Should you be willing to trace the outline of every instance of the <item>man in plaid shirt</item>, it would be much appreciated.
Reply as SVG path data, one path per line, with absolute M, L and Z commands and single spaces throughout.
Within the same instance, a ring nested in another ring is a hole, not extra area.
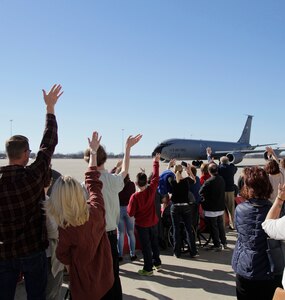
M 24 272 L 25 283 L 28 299 L 45 299 L 45 291 L 47 279 L 47 269 L 45 249 L 48 245 L 44 211 L 42 208 L 42 202 L 45 198 L 44 193 L 44 180 L 48 170 L 54 150 L 58 140 L 57 133 L 57 124 L 54 112 L 54 108 L 58 99 L 62 94 L 60 85 L 54 85 L 48 94 L 43 89 L 43 95 L 46 106 L 46 124 L 44 133 L 37 156 L 34 162 L 28 166 L 30 152 L 28 139 L 26 137 L 19 135 L 12 136 L 6 143 L 6 150 L 9 161 L 8 165 L 0 168 L 0 300 L 14 299 L 17 280 L 20 272 Z

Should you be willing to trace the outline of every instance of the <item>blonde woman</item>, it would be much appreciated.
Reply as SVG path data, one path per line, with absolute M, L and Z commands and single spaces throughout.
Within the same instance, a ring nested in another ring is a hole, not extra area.
M 112 286 L 114 281 L 114 277 L 112 269 L 112 259 L 110 245 L 105 228 L 105 212 L 104 203 L 101 191 L 102 187 L 102 183 L 99 179 L 100 174 L 97 170 L 97 150 L 100 144 L 101 137 L 99 137 L 97 132 L 94 132 L 91 139 L 88 139 L 91 154 L 89 163 L 89 167 L 85 175 L 85 183 L 90 196 L 88 201 L 86 201 L 84 192 L 80 183 L 70 176 L 61 176 L 56 182 L 53 187 L 52 193 L 46 205 L 47 213 L 52 216 L 59 227 L 59 241 L 56 253 L 57 258 L 65 265 L 70 275 L 70 288 L 72 299 L 77 300 L 101 299 Z
M 180 223 L 183 221 L 186 231 L 188 244 L 190 247 L 190 256 L 194 258 L 194 257 L 198 256 L 198 252 L 196 248 L 195 240 L 195 236 L 192 230 L 192 221 L 193 203 L 189 202 L 188 194 L 190 186 L 196 182 L 196 179 L 191 170 L 191 165 L 187 163 L 184 167 L 181 165 L 176 165 L 174 169 L 175 179 L 170 178 L 170 184 L 172 188 L 172 197 L 171 216 L 173 228 L 174 245 L 173 250 L 175 257 L 180 258 L 181 254 L 181 244 L 180 227 Z

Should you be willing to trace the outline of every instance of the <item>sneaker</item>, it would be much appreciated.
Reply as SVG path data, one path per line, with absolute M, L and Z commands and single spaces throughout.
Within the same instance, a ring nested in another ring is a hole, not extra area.
M 142 276 L 152 276 L 153 275 L 153 271 L 147 271 L 143 269 L 142 269 L 138 271 L 138 274 Z
M 227 244 L 223 244 L 223 249 L 228 250 L 226 249 L 230 249 L 230 248 Z
M 191 259 L 192 258 L 196 258 L 199 257 L 199 253 L 197 252 L 196 254 L 192 255 L 190 254 Z
M 179 254 L 175 254 L 174 252 L 173 256 L 177 258 L 180 258 L 182 256 Z
M 158 272 L 162 271 L 162 266 L 160 265 L 155 265 L 154 267 L 153 265 L 153 270 L 154 270 Z
M 137 258 L 137 256 L 135 255 L 130 257 L 131 261 L 135 261 Z
M 215 246 L 213 245 L 209 247 L 205 250 L 212 250 L 216 252 L 220 252 L 222 250 L 222 246 Z

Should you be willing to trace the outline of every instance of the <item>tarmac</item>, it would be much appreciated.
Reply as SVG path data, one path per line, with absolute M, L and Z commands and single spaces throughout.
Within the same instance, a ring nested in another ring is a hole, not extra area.
M 202 247 L 199 248 L 199 257 L 191 259 L 188 253 L 182 254 L 180 259 L 173 256 L 171 248 L 161 251 L 162 269 L 160 272 L 154 271 L 154 275 L 147 277 L 138 275 L 137 271 L 143 267 L 143 261 L 141 252 L 137 250 L 138 260 L 132 262 L 126 254 L 123 261 L 120 265 L 120 276 L 122 284 L 124 300 L 143 300 L 141 299 L 152 300 L 158 299 L 167 300 L 172 300 L 197 299 L 201 300 L 236 299 L 235 292 L 235 275 L 231 267 L 231 259 L 237 235 L 236 231 L 228 231 L 227 236 L 229 249 L 218 252 L 209 251 Z M 20 300 L 26 299 L 24 284 L 22 283 L 18 285 L 15 299 Z M 62 299 L 66 291 L 66 285 L 64 285 Z

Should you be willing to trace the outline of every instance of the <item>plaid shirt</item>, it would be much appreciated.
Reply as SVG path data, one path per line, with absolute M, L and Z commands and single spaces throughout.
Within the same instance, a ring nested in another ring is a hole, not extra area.
M 5 260 L 27 256 L 35 252 L 41 251 L 47 248 L 48 244 L 47 238 L 46 223 L 44 212 L 42 208 L 42 202 L 44 199 L 44 179 L 50 164 L 53 153 L 58 140 L 57 133 L 57 123 L 54 114 L 47 114 L 46 119 L 46 125 L 39 151 L 35 160 L 32 164 L 26 167 L 18 165 L 9 165 L 0 168 L 0 260 Z

